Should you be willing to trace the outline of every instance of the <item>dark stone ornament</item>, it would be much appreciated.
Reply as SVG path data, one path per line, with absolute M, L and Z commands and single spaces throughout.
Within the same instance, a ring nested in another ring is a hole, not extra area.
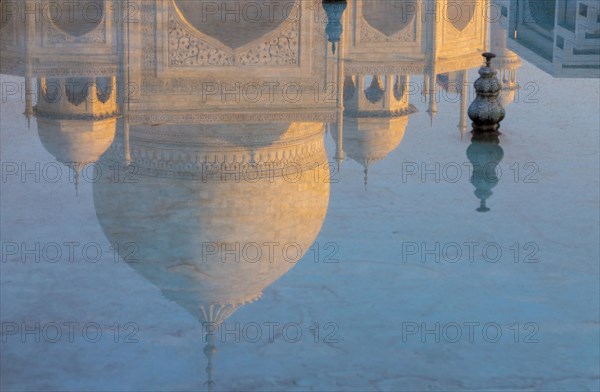
M 486 137 L 495 138 L 501 133 L 498 130 L 501 122 L 505 116 L 505 111 L 498 99 L 502 85 L 496 76 L 497 72 L 491 66 L 491 61 L 496 55 L 492 53 L 482 53 L 486 60 L 486 64 L 479 69 L 479 73 L 480 77 L 475 81 L 474 86 L 477 97 L 470 106 L 468 110 L 468 116 L 472 120 L 473 134 L 478 135 L 480 140 Z
M 480 205 L 477 209 L 478 212 L 486 212 L 490 210 L 486 205 L 487 199 L 493 194 L 492 189 L 498 184 L 499 180 L 497 173 L 497 167 L 504 157 L 504 152 L 499 143 L 498 137 L 492 137 L 487 134 L 487 137 L 481 138 L 474 136 L 471 143 L 466 152 L 467 156 L 473 167 L 472 175 L 470 181 L 475 188 L 474 194 L 480 201 Z
M 323 0 L 322 6 L 326 12 L 328 21 L 326 27 L 327 40 L 332 43 L 332 50 L 335 55 L 336 45 L 340 40 L 343 32 L 343 27 L 341 21 L 342 16 L 347 6 L 346 0 Z

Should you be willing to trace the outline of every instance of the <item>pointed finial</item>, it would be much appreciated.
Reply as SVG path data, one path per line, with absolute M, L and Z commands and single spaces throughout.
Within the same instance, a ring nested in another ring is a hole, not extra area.
M 368 180 L 368 164 L 364 169 L 364 186 L 365 192 L 367 192 Z
M 435 98 L 431 99 L 430 98 L 430 103 L 427 112 L 430 118 L 430 126 L 433 127 L 433 125 L 434 119 L 437 113 L 437 106 L 435 103 Z
M 76 197 L 78 197 L 79 179 L 79 169 L 78 167 L 75 171 L 74 176 L 74 181 Z
M 334 42 L 332 42 L 332 51 L 333 55 L 335 55 L 336 49 L 336 43 Z
M 213 332 L 213 334 L 207 334 L 207 343 L 204 348 L 203 351 L 208 360 L 208 363 L 206 368 L 207 376 L 207 382 L 206 382 L 209 392 L 213 390 L 214 383 L 213 378 L 213 362 L 215 355 L 217 351 L 216 346 L 216 336 Z

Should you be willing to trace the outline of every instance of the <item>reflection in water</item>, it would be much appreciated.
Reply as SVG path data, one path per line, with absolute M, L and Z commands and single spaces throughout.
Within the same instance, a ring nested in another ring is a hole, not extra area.
M 344 150 L 348 157 L 362 165 L 364 172 L 364 182 L 365 190 L 367 190 L 368 180 L 368 172 L 369 166 L 373 163 L 383 159 L 392 151 L 398 147 L 402 141 L 408 121 L 407 116 L 389 118 L 367 117 L 363 118 L 351 117 L 344 120 L 343 141 Z M 339 144 L 343 142 L 340 141 L 337 127 L 332 130 L 332 138 Z
M 481 53 L 489 49 L 498 55 L 493 64 L 502 83 L 501 103 L 508 105 L 518 92 L 517 69 L 522 65 L 518 54 L 532 52 L 533 63 L 551 62 L 556 75 L 586 75 L 596 62 L 590 42 L 598 37 L 578 20 L 571 6 L 561 9 L 557 26 L 549 8 L 526 27 L 521 19 L 511 20 L 512 10 L 529 10 L 547 2 L 496 0 L 502 11 L 499 21 L 490 25 L 484 15 L 487 2 L 331 0 L 322 1 L 243 2 L 242 9 L 273 17 L 266 24 L 221 14 L 225 8 L 217 1 L 136 1 L 136 24 L 126 14 L 128 7 L 110 8 L 112 2 L 92 0 L 84 2 L 89 10 L 103 9 L 102 17 L 37 24 L 33 18 L 1 18 L 2 72 L 25 77 L 25 116 L 36 119 L 38 136 L 47 152 L 74 170 L 76 181 L 85 163 L 97 162 L 93 198 L 96 216 L 107 240 L 113 244 L 136 244 L 135 260 L 130 247 L 120 246 L 119 255 L 138 273 L 205 325 L 220 325 L 240 307 L 259 299 L 264 290 L 290 271 L 306 253 L 319 234 L 329 208 L 329 168 L 323 130 L 328 126 L 335 144 L 334 158 L 340 165 L 346 156 L 362 166 L 366 189 L 370 165 L 389 157 L 409 133 L 409 118 L 418 111 L 410 101 L 420 98 L 433 126 L 441 91 L 461 94 L 455 110 L 461 134 L 466 131 L 469 93 L 469 71 L 481 65 Z M 495 172 L 504 154 L 498 138 L 474 139 L 465 152 L 474 169 L 470 181 L 480 202 L 477 212 L 489 212 L 487 203 L 500 179 Z M 217 349 L 216 335 L 209 334 L 204 352 L 208 358 L 208 379 L 212 382 L 213 359 Z M 33 79 L 37 85 L 37 103 L 34 108 Z M 471 12 L 450 14 L 464 6 Z M 543 36 L 542 44 L 531 38 L 537 34 Z M 443 16 L 435 22 L 431 10 Z
M 112 181 L 113 172 L 109 167 L 122 161 L 123 144 L 118 140 L 103 159 L 103 179 L 94 183 L 94 200 L 99 221 L 111 242 L 133 242 L 139 245 L 142 262 L 131 266 L 163 289 L 166 296 L 181 304 L 199 319 L 206 321 L 204 312 L 212 303 L 233 308 L 258 298 L 265 287 L 294 265 L 301 258 L 290 249 L 287 263 L 280 247 L 296 243 L 303 252 L 310 247 L 319 230 L 327 208 L 329 186 L 326 181 L 317 181 L 307 172 L 314 162 L 327 162 L 322 140 L 322 124 L 295 123 L 283 126 L 285 133 L 270 132 L 269 127 L 259 123 L 251 130 L 236 126 L 190 128 L 194 133 L 183 148 L 153 138 L 144 128 L 132 128 L 131 155 L 138 173 L 132 181 Z M 266 243 L 277 243 L 276 252 L 257 252 L 256 247 L 244 248 L 257 243 L 264 249 Z M 236 132 L 245 132 L 244 139 L 229 141 L 226 136 L 227 127 L 231 136 Z M 305 172 L 298 176 L 284 173 L 291 167 L 302 168 Z M 265 160 L 269 155 L 283 157 L 280 161 Z M 256 136 L 263 145 L 254 142 L 250 136 Z M 143 139 L 136 139 L 137 132 L 143 133 Z M 154 131 L 158 134 L 166 129 L 160 127 Z M 238 262 L 241 254 L 248 262 Z
M 499 178 L 497 175 L 497 166 L 503 160 L 504 152 L 499 143 L 498 138 L 490 138 L 488 137 L 481 139 L 474 137 L 471 144 L 467 149 L 466 153 L 469 160 L 472 165 L 472 175 L 470 181 L 475 188 L 474 194 L 480 201 L 480 205 L 477 209 L 478 212 L 486 212 L 490 210 L 486 204 L 487 199 L 493 194 L 492 189 L 499 183 Z
M 336 146 L 335 158 L 340 164 L 346 156 L 363 166 L 365 189 L 370 164 L 385 159 L 402 141 L 411 115 L 418 110 L 410 102 L 411 96 L 425 97 L 432 122 L 437 110 L 437 84 L 450 91 L 454 79 L 461 85 L 460 126 L 466 128 L 467 70 L 480 65 L 487 28 L 481 12 L 437 23 L 412 1 L 378 3 L 325 0 L 320 4 L 291 0 L 270 7 L 262 3 L 255 12 L 273 16 L 267 24 L 224 16 L 214 2 L 164 1 L 142 3 L 136 16 L 145 23 L 133 25 L 127 15 L 112 11 L 101 18 L 45 26 L 44 31 L 28 17 L 23 25 L 12 20 L 3 25 L 3 46 L 10 60 L 1 64 L 4 72 L 25 74 L 27 81 L 37 80 L 37 106 L 33 106 L 33 93 L 26 96 L 26 115 L 36 117 L 40 140 L 49 153 L 75 171 L 76 180 L 84 164 L 97 162 L 92 194 L 97 217 L 108 242 L 119 245 L 120 258 L 130 262 L 134 243 L 136 260 L 128 265 L 205 325 L 220 325 L 238 308 L 258 299 L 266 288 L 290 270 L 314 243 L 325 218 L 329 201 L 329 166 L 324 144 L 324 127 L 329 123 Z M 208 379 L 212 382 L 213 361 L 217 348 L 214 334 L 208 334 L 204 352 L 208 358 Z M 423 86 L 416 89 L 410 75 L 423 76 Z M 21 43 L 25 48 L 26 62 L 19 63 Z M 106 2 L 90 1 L 94 6 L 106 7 Z M 53 50 L 53 61 L 47 61 L 47 50 Z M 295 95 L 291 85 L 303 93 Z

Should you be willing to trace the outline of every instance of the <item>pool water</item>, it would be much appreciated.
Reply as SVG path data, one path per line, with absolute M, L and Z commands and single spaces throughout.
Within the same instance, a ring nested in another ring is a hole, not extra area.
M 578 8 L 530 0 L 529 7 L 507 0 L 469 6 L 464 2 L 432 4 L 420 1 L 276 2 L 141 1 L 137 2 L 84 1 L 85 16 L 71 21 L 44 13 L 64 3 L 40 3 L 38 18 L 19 14 L 30 2 L 2 2 L 1 211 L 1 390 L 169 390 L 188 391 L 205 390 L 391 390 L 598 390 L 600 386 L 600 156 L 600 69 L 596 17 L 600 10 L 594 1 L 578 1 Z M 474 140 L 466 110 L 476 96 L 473 87 L 486 50 L 497 54 L 492 61 L 504 86 L 499 101 L 507 111 L 498 138 Z

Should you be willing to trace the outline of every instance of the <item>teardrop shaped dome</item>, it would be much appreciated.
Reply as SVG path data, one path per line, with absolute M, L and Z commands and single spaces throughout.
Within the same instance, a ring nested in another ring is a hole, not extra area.
M 344 151 L 353 160 L 365 166 L 372 162 L 378 161 L 384 159 L 389 153 L 397 148 L 401 144 L 408 122 L 408 116 L 386 118 L 382 117 L 361 118 L 347 117 L 344 120 L 343 139 Z M 338 142 L 338 134 L 336 129 L 333 129 L 332 134 L 335 141 Z
M 134 257 L 140 261 L 128 264 L 137 272 L 161 289 L 166 297 L 176 302 L 202 321 L 216 321 L 209 318 L 220 317 L 219 322 L 239 306 L 257 299 L 266 288 L 293 267 L 312 245 L 319 232 L 327 211 L 329 196 L 329 183 L 323 180 L 316 181 L 312 173 L 303 173 L 299 178 L 277 175 L 255 181 L 243 179 L 236 181 L 234 177 L 201 179 L 191 174 L 187 175 L 180 165 L 174 164 L 171 176 L 166 168 L 159 176 L 153 175 L 151 168 L 142 167 L 130 182 L 96 181 L 93 185 L 94 203 L 99 221 L 109 242 L 120 244 L 121 256 L 126 259 L 132 250 L 123 244 L 135 244 Z M 280 139 L 274 144 L 282 150 L 293 148 L 297 150 L 296 161 L 312 162 L 325 169 L 327 160 L 323 140 L 323 124 L 308 123 L 304 125 L 305 139 Z M 153 153 L 158 159 L 209 154 L 218 151 L 233 156 L 245 148 L 228 141 L 223 141 L 221 146 L 185 143 L 174 147 L 173 143 L 154 142 L 150 148 L 161 152 Z M 122 144 L 118 141 L 102 160 L 109 165 L 114 156 L 110 152 L 122 150 Z M 321 143 L 318 154 L 302 154 L 309 151 L 305 146 L 315 142 Z M 210 315 L 210 309 L 229 309 L 226 315 Z M 101 175 L 111 177 L 110 168 L 104 172 L 100 164 Z
M 89 163 L 96 162 L 108 149 L 115 138 L 117 118 L 110 118 L 99 120 L 84 120 L 56 119 L 37 117 L 38 134 L 41 142 L 45 149 L 59 161 L 64 164 L 71 163 Z

